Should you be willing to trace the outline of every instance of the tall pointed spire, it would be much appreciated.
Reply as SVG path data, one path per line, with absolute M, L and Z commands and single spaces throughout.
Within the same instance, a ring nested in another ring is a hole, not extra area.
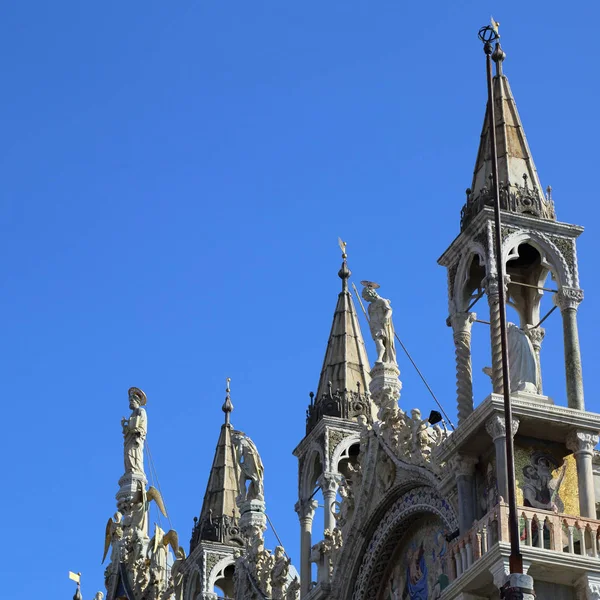
M 503 73 L 502 67 L 506 54 L 497 43 L 492 57 L 496 65 L 496 74 L 493 79 L 494 106 L 496 121 L 496 137 L 498 152 L 498 176 L 500 188 L 501 209 L 516 213 L 522 213 L 544 219 L 556 220 L 550 189 L 544 194 L 511 89 L 507 78 Z M 471 188 L 467 189 L 467 200 L 462 210 L 461 219 L 461 229 L 465 228 L 476 215 L 486 206 L 492 206 L 493 195 L 489 114 L 490 107 L 486 105 L 486 110 Z
M 230 394 L 230 378 L 227 378 L 226 397 L 222 409 L 225 414 L 225 421 L 221 428 L 199 519 L 194 519 L 195 523 L 190 546 L 191 552 L 201 540 L 221 542 L 227 544 L 238 545 L 242 543 L 239 537 L 238 520 L 240 515 L 236 503 L 236 498 L 240 494 L 238 469 L 232 437 L 233 428 L 230 422 L 230 415 L 233 410 Z
M 370 379 L 370 368 L 363 338 L 353 301 L 348 286 L 348 281 L 351 274 L 347 264 L 346 244 L 340 240 L 342 251 L 342 265 L 338 273 L 342 283 L 342 289 L 338 298 L 315 399 L 311 401 L 307 417 L 307 432 L 313 428 L 323 415 L 355 419 L 360 413 L 370 417 L 370 401 L 368 395 Z

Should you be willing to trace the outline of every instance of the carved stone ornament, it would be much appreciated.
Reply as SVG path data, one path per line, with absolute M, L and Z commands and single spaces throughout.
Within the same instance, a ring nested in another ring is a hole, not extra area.
M 493 441 L 495 441 L 499 438 L 506 437 L 505 416 L 501 414 L 495 414 L 487 421 L 485 425 L 487 433 L 492 437 Z M 520 421 L 516 418 L 512 418 L 512 433 L 513 437 L 516 435 Z
M 326 472 L 321 475 L 318 480 L 318 483 L 321 487 L 323 493 L 330 492 L 337 492 L 339 486 L 343 478 L 341 475 L 333 473 Z
M 316 510 L 318 506 L 318 501 L 314 500 L 308 500 L 306 501 L 301 501 L 297 502 L 295 506 L 295 510 L 298 514 L 299 518 L 301 522 L 306 520 L 312 522 L 313 517 Z
M 593 454 L 593 451 L 599 441 L 599 435 L 589 432 L 577 430 L 573 430 L 568 434 L 566 441 L 567 448 L 575 454 Z
M 468 477 L 473 476 L 475 466 L 478 462 L 478 458 L 472 456 L 457 454 L 450 461 L 450 466 L 452 470 L 457 478 L 461 476 Z
M 329 447 L 328 445 L 329 453 L 329 458 L 331 459 L 337 447 L 344 439 L 348 434 L 342 431 L 337 430 L 333 429 L 328 429 L 328 437 Z
M 584 574 L 576 583 L 575 589 L 576 591 L 576 600 L 600 600 L 600 579 L 594 574 Z
M 380 521 L 368 544 L 368 548 L 364 553 L 355 584 L 352 596 L 352 600 L 375 600 L 386 570 L 380 566 L 388 564 L 406 531 L 414 522 L 413 515 L 424 514 L 430 514 L 437 515 L 442 521 L 447 531 L 452 532 L 459 528 L 458 522 L 455 514 L 447 499 L 441 497 L 431 488 L 423 486 L 411 490 L 402 495 L 390 508 Z
M 447 325 L 452 328 L 455 334 L 470 333 L 471 328 L 472 324 L 477 319 L 476 313 L 472 312 L 458 312 L 448 317 L 447 321 Z
M 583 301 L 584 295 L 583 290 L 575 288 L 562 287 L 554 296 L 554 303 L 559 307 L 561 311 L 572 309 L 577 310 L 579 304 Z

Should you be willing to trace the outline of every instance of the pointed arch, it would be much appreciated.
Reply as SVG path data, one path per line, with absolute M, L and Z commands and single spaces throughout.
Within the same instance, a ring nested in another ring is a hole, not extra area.
M 560 288 L 564 286 L 570 287 L 574 284 L 572 270 L 563 254 L 552 240 L 546 235 L 541 232 L 532 230 L 521 230 L 512 233 L 503 241 L 502 258 L 504 265 L 513 256 L 512 252 L 517 249 L 521 244 L 528 243 L 538 251 L 543 262 L 553 274 Z
M 363 546 L 360 562 L 351 592 L 353 600 L 370 600 L 375 598 L 388 563 L 403 536 L 414 521 L 415 517 L 429 514 L 438 517 L 450 533 L 457 530 L 459 526 L 455 511 L 447 499 L 442 497 L 434 488 L 427 486 L 421 486 L 409 490 L 402 494 L 387 511 L 370 537 Z

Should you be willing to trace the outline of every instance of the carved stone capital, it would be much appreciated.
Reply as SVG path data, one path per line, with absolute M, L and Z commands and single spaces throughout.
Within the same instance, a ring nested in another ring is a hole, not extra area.
M 318 502 L 315 500 L 306 500 L 304 501 L 300 501 L 295 504 L 295 509 L 299 516 L 300 521 L 307 521 L 312 522 L 313 517 L 316 510 L 318 506 Z
M 341 475 L 335 473 L 325 472 L 319 477 L 318 482 L 324 494 L 328 492 L 336 493 L 343 479 Z
M 576 596 L 576 600 L 600 600 L 600 579 L 596 574 L 586 573 L 579 578 L 575 584 Z
M 470 333 L 472 324 L 476 319 L 476 313 L 470 312 L 457 312 L 448 317 L 446 322 L 449 327 L 452 327 L 454 334 Z
M 451 458 L 450 465 L 451 469 L 453 470 L 457 478 L 461 476 L 469 477 L 473 475 L 475 466 L 478 462 L 478 458 L 471 456 L 458 454 Z
M 587 454 L 592 455 L 595 447 L 599 441 L 599 435 L 585 431 L 573 430 L 568 435 L 566 441 L 567 448 L 575 454 Z
M 561 311 L 572 309 L 577 310 L 584 297 L 583 290 L 576 288 L 562 287 L 558 292 L 554 294 L 553 299 L 555 305 L 559 307 Z
M 532 328 L 526 328 L 524 331 L 527 336 L 531 340 L 533 347 L 541 347 L 542 342 L 545 336 L 545 329 L 541 327 L 535 327 L 537 328 L 530 327 Z
M 486 432 L 492 437 L 493 441 L 502 437 L 506 437 L 505 416 L 501 414 L 494 414 L 486 423 Z M 517 418 L 512 418 L 512 434 L 513 438 L 518 430 L 519 422 Z

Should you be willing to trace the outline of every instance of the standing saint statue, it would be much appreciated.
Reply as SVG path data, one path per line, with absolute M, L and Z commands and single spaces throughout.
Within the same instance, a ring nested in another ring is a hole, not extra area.
M 368 309 L 370 331 L 376 346 L 377 354 L 376 363 L 391 363 L 396 364 L 396 354 L 394 336 L 394 329 L 392 321 L 392 310 L 390 300 L 381 298 L 376 291 L 379 285 L 372 282 L 365 281 L 361 282 L 364 286 L 362 293 L 363 299 L 370 303 Z
M 124 439 L 124 457 L 125 473 L 129 472 L 144 473 L 143 455 L 144 443 L 147 432 L 147 418 L 145 409 L 141 408 L 146 404 L 147 400 L 145 393 L 136 387 L 131 387 L 128 392 L 129 398 L 129 408 L 133 411 L 128 419 L 123 417 L 121 421 Z
M 264 473 L 264 468 L 258 451 L 251 439 L 242 432 L 237 431 L 233 433 L 232 439 L 235 445 L 237 460 L 240 467 L 240 488 L 241 494 L 244 500 L 255 500 L 264 501 L 264 487 L 263 483 Z M 246 481 L 251 481 L 248 487 L 246 491 Z
M 510 381 L 510 391 L 513 392 L 521 391 L 537 393 L 539 376 L 537 363 L 533 346 L 531 341 L 524 331 L 514 324 L 509 322 L 507 325 L 507 333 Z

